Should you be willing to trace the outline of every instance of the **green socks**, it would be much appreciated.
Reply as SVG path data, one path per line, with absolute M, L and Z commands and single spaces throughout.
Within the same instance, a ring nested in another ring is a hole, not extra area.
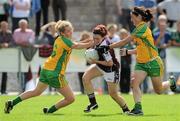
M 135 109 L 139 109 L 142 110 L 142 107 L 141 102 L 137 102 L 134 107 Z
M 13 100 L 12 101 L 13 106 L 14 106 L 23 100 L 19 97 L 21 96 L 19 96 Z
M 56 105 L 54 105 L 48 109 L 48 113 L 52 113 L 56 111 L 58 109 L 54 106 Z

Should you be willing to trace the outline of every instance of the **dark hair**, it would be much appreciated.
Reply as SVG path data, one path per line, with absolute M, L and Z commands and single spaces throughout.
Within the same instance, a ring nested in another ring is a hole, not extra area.
M 101 25 L 97 25 L 93 30 L 93 34 L 97 34 L 102 36 L 102 37 L 106 36 L 108 32 L 106 27 L 104 26 L 106 25 L 99 24 Z
M 151 15 L 151 10 L 149 9 L 145 9 L 142 7 L 134 7 L 132 11 L 132 14 L 137 15 L 135 16 L 141 15 L 142 16 L 142 20 L 146 22 L 150 21 L 153 17 L 152 13 Z

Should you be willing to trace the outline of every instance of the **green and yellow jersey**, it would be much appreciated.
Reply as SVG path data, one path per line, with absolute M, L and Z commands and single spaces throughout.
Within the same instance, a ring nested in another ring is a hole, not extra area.
M 141 22 L 134 30 L 132 33 L 132 36 L 134 41 L 137 46 L 136 48 L 137 52 L 137 56 L 136 58 L 138 63 L 144 63 L 148 62 L 152 59 L 158 56 L 158 53 L 154 44 L 154 41 L 151 30 L 149 28 L 145 22 Z
M 139 70 L 144 71 L 146 72 L 148 76 L 153 77 L 161 77 L 163 74 L 164 68 L 163 63 L 161 59 L 158 55 L 158 53 L 157 49 L 154 44 L 154 40 L 152 35 L 151 30 L 150 30 L 145 22 L 141 22 L 134 30 L 132 33 L 133 38 L 135 43 L 136 43 L 137 47 L 136 46 L 137 55 L 136 60 L 137 58 L 137 62 L 135 66 L 135 70 Z
M 72 49 L 73 48 L 71 48 L 73 44 L 72 41 L 62 36 L 58 36 L 60 37 L 56 38 L 53 48 L 53 51 L 51 55 L 45 62 L 43 66 L 43 69 L 53 71 L 55 71 L 60 74 L 63 75 L 65 74 L 66 67 L 69 60 Z

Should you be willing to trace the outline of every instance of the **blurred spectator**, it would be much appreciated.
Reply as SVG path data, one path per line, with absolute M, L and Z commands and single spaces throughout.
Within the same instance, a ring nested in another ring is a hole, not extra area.
M 118 12 L 117 10 L 117 12 L 119 17 L 117 18 L 119 18 L 119 22 L 122 26 L 122 27 L 127 29 L 128 30 L 132 31 L 134 27 L 131 21 L 130 13 L 131 9 L 131 7 L 132 9 L 135 3 L 134 0 L 116 0 L 117 4 L 116 3 L 117 7 Z
M 35 15 L 36 13 L 36 25 L 35 30 L 36 36 L 39 36 L 40 29 L 41 23 L 41 15 L 43 15 L 43 25 L 47 24 L 48 22 L 48 14 L 49 0 L 32 0 L 32 11 Z
M 166 14 L 167 16 L 168 21 L 169 25 L 169 27 L 173 27 L 174 22 L 178 21 L 180 18 L 180 14 L 178 13 L 180 6 L 180 1 L 178 0 L 166 0 L 158 4 L 158 9 L 160 10 L 161 14 Z
M 156 0 L 136 0 L 136 4 L 134 5 L 141 7 L 147 8 L 151 10 L 151 11 L 154 15 L 153 19 L 151 19 L 150 24 L 150 28 L 152 31 L 155 27 L 155 18 L 156 14 L 155 16 L 156 10 L 157 8 L 156 7 L 157 5 Z
M 82 77 L 84 73 L 85 72 L 78 72 L 79 81 L 80 85 L 80 90 L 83 95 L 85 93 L 84 90 L 83 82 Z M 84 30 L 81 34 L 80 42 L 81 41 L 83 41 L 90 38 L 91 36 L 89 32 L 85 31 Z M 85 64 L 90 65 L 88 63 Z
M 115 24 L 108 24 L 107 27 L 108 33 L 109 39 L 110 37 L 111 43 L 112 43 L 120 41 L 120 37 L 116 34 L 117 30 L 117 25 Z
M 31 2 L 31 0 L 13 0 L 12 4 L 13 8 L 12 13 L 12 31 L 13 33 L 15 29 L 18 28 L 18 24 L 17 23 L 22 19 L 24 19 L 28 21 L 28 18 L 30 14 Z
M 4 21 L 3 20 L 0 24 L 0 48 L 6 48 L 11 47 L 15 45 L 13 37 L 11 32 L 10 31 L 9 29 L 8 31 L 8 23 Z M 7 72 L 2 72 L 1 88 L 1 94 L 6 94 L 7 77 Z
M 13 36 L 17 45 L 22 46 L 28 46 L 33 44 L 34 43 L 35 35 L 32 29 L 28 29 L 28 22 L 24 19 L 23 19 L 19 21 L 19 28 L 17 28 L 14 32 Z
M 3 21 L 8 21 L 9 12 L 10 6 L 8 0 L 0 0 L 0 22 Z
M 40 44 L 48 44 L 52 46 L 54 45 L 54 40 L 58 35 L 55 28 L 56 22 L 49 22 L 49 23 L 41 27 L 41 31 L 39 39 L 40 40 Z
M 119 86 L 120 84 L 120 91 L 123 93 L 129 93 L 130 89 L 130 78 L 131 72 L 130 74 L 131 70 L 131 55 L 127 55 L 125 56 L 121 56 L 121 72 L 120 81 Z M 120 29 L 119 34 L 120 38 L 122 39 L 126 38 L 129 34 L 129 32 L 125 29 Z M 130 42 L 129 44 L 128 42 L 128 44 L 123 47 L 123 48 L 132 49 Z
M 177 28 L 176 26 L 177 30 L 176 31 L 172 33 L 172 45 L 178 47 L 180 47 L 180 19 L 177 23 Z M 175 75 L 175 76 L 177 80 L 178 90 L 177 88 L 177 93 L 180 93 L 180 72 L 176 72 L 172 74 Z
M 36 48 L 35 48 L 31 46 L 34 44 L 35 39 L 35 35 L 33 31 L 34 30 L 28 29 L 28 24 L 27 20 L 23 19 L 19 21 L 19 28 L 14 31 L 13 36 L 16 43 L 16 44 L 20 46 L 24 56 L 27 61 L 31 61 L 36 51 Z M 21 81 L 22 91 L 25 91 L 26 84 L 30 79 L 31 81 L 32 76 L 31 72 L 31 68 L 29 66 L 29 70 L 27 74 L 27 71 L 26 73 L 22 73 L 21 77 L 22 79 Z
M 52 5 L 54 16 L 54 20 L 57 21 L 60 19 L 59 14 L 60 16 L 59 10 L 61 13 L 61 20 L 66 20 L 66 15 L 67 7 L 66 0 L 54 0 L 52 1 Z
M 164 63 L 165 70 L 164 73 L 164 80 L 167 80 L 166 73 L 166 48 L 168 48 L 171 44 L 171 34 L 169 30 L 168 32 L 167 25 L 167 17 L 164 15 L 160 15 L 158 18 L 158 24 L 157 22 L 158 29 L 157 29 L 153 32 L 154 36 L 155 44 L 158 49 L 159 53 L 160 56 Z
M 173 46 L 177 46 L 180 47 L 180 19 L 177 23 L 177 30 L 176 31 L 172 33 L 172 44 Z

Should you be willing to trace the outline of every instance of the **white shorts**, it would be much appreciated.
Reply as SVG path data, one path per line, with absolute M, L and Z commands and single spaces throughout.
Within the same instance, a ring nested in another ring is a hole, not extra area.
M 107 81 L 105 82 L 119 83 L 120 79 L 120 77 L 119 68 L 118 71 L 108 72 L 106 72 L 100 68 L 96 65 L 94 66 L 103 74 L 103 78 Z

